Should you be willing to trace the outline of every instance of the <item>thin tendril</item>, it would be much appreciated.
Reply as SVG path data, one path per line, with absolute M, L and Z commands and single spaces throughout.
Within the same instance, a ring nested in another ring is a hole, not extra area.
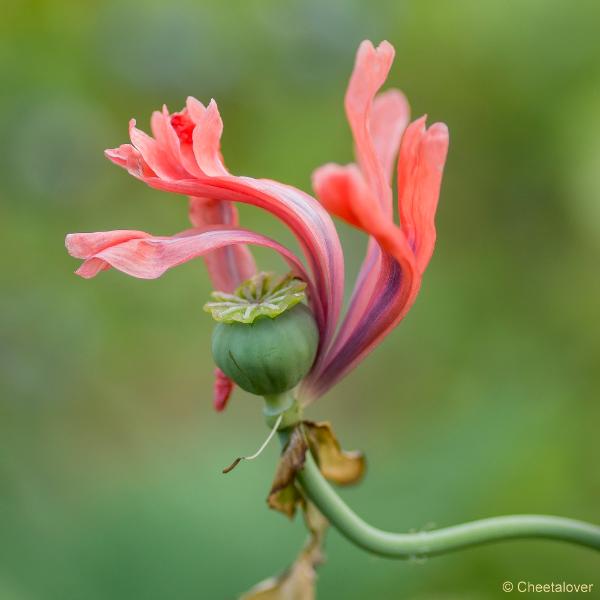
M 281 422 L 283 418 L 283 414 L 280 414 L 277 419 L 271 431 L 266 439 L 258 450 L 254 454 L 247 456 L 239 457 L 235 459 L 231 465 L 223 469 L 222 473 L 226 474 L 233 470 L 242 460 L 253 460 L 257 458 L 263 451 L 272 439 L 277 431 Z

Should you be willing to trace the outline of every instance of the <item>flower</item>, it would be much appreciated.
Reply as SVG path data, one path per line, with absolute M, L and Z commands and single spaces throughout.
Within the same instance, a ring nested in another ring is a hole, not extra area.
M 426 129 L 424 116 L 409 125 L 409 106 L 403 95 L 396 89 L 377 94 L 388 76 L 395 50 L 385 41 L 376 48 L 367 40 L 360 45 L 345 99 L 345 109 L 355 142 L 356 163 L 348 165 L 326 164 L 313 173 L 313 186 L 319 200 L 291 186 L 270 180 L 231 175 L 224 165 L 219 146 L 223 125 L 214 99 L 206 106 L 189 97 L 182 112 L 170 114 L 166 107 L 151 116 L 152 138 L 136 128 L 134 119 L 129 124 L 131 143 L 105 152 L 107 157 L 153 188 L 189 196 L 189 216 L 194 227 L 170 237 L 155 236 L 137 230 L 68 234 L 66 243 L 69 254 L 84 261 L 76 273 L 87 278 L 111 267 L 138 278 L 157 278 L 170 268 L 203 255 L 215 288 L 228 292 L 256 272 L 247 244 L 269 247 L 282 255 L 294 275 L 306 282 L 309 302 L 318 325 L 320 340 L 315 364 L 299 387 L 299 399 L 305 404 L 321 396 L 352 369 L 402 320 L 414 301 L 435 243 L 434 219 L 448 144 L 448 130 L 439 122 Z M 344 318 L 340 320 L 344 285 L 344 261 L 341 245 L 330 213 L 369 234 L 368 248 Z M 267 210 L 286 224 L 299 242 L 307 267 L 295 254 L 272 239 L 238 226 L 235 202 L 248 203 Z M 215 407 L 222 410 L 233 387 L 222 372 L 217 372 Z M 399 224 L 394 223 L 391 180 L 397 152 Z

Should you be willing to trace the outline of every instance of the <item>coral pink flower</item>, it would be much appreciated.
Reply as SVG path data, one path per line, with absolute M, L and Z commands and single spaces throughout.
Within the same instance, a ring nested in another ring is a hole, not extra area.
M 367 40 L 361 44 L 344 102 L 355 144 L 356 163 L 344 166 L 328 164 L 314 171 L 313 183 L 319 202 L 304 192 L 276 181 L 231 175 L 224 166 L 219 146 L 223 125 L 215 101 L 206 106 L 189 97 L 184 110 L 171 115 L 166 108 L 152 115 L 151 126 L 154 137 L 150 137 L 130 123 L 130 143 L 106 152 L 107 157 L 153 188 L 182 194 L 190 198 L 189 214 L 193 228 L 167 238 L 137 231 L 68 234 L 66 244 L 70 254 L 84 261 L 76 273 L 87 278 L 111 267 L 138 278 L 157 278 L 170 268 L 203 255 L 215 288 L 228 291 L 255 272 L 255 264 L 246 245 L 266 246 L 280 253 L 295 274 L 308 283 L 308 295 L 320 332 L 320 345 L 313 368 L 300 387 L 299 397 L 305 404 L 322 395 L 354 367 L 400 322 L 414 301 L 435 243 L 434 219 L 448 143 L 447 127 L 439 122 L 426 130 L 424 117 L 409 125 L 409 106 L 403 95 L 395 89 L 376 95 L 386 79 L 394 57 L 393 47 L 385 41 L 377 49 Z M 340 322 L 344 284 L 344 263 L 341 245 L 329 212 L 369 234 L 367 254 L 357 278 L 346 315 Z M 295 254 L 268 237 L 239 227 L 234 202 L 248 203 L 267 210 L 286 224 L 298 240 L 307 266 Z M 222 410 L 231 392 L 232 384 L 218 371 L 215 387 L 215 407 Z M 391 180 L 398 150 L 398 200 L 400 224 L 394 224 Z

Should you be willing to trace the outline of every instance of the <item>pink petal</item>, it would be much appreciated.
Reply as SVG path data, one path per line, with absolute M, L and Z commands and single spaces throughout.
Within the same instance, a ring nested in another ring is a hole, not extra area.
M 324 349 L 328 347 L 337 324 L 343 298 L 344 282 L 344 266 L 342 249 L 335 227 L 329 215 L 315 199 L 295 188 L 270 180 L 228 176 L 215 178 L 206 177 L 186 180 L 170 181 L 154 177 L 141 179 L 153 188 L 183 194 L 189 196 L 211 198 L 217 200 L 247 203 L 263 208 L 280 219 L 288 226 L 299 242 L 314 277 L 316 295 L 314 305 L 321 334 L 319 355 L 317 359 L 317 364 L 322 358 Z
M 77 250 L 87 249 L 86 254 L 78 256 L 85 259 L 84 266 L 91 262 L 95 276 L 98 271 L 98 260 L 133 277 L 144 279 L 155 279 L 164 274 L 167 270 L 207 253 L 232 244 L 253 244 L 270 248 L 280 253 L 294 272 L 309 284 L 309 293 L 314 295 L 314 287 L 302 264 L 289 250 L 269 238 L 244 229 L 215 227 L 202 230 L 191 229 L 171 237 L 159 237 L 141 232 L 135 232 L 144 235 L 133 236 L 122 241 L 120 237 L 109 232 L 71 234 L 70 239 L 77 239 Z M 96 240 L 110 238 L 114 241 L 113 245 L 100 247 Z
M 115 231 L 88 233 L 83 233 L 67 234 L 65 243 L 68 253 L 75 258 L 86 259 L 108 247 L 134 239 L 140 239 L 150 237 L 147 233 L 135 230 L 113 230 Z
M 181 166 L 185 173 L 185 177 L 201 175 L 202 173 L 198 165 L 194 155 L 191 143 L 184 143 L 179 137 L 172 124 L 174 116 L 182 117 L 182 112 L 172 116 L 168 111 L 167 107 L 164 105 L 161 112 L 156 111 L 152 114 L 151 123 L 152 132 L 157 142 L 162 150 L 171 157 L 172 161 Z
M 226 247 L 207 254 L 204 258 L 210 278 L 215 289 L 224 291 L 231 292 L 243 281 L 253 276 L 256 271 L 255 262 L 249 249 L 244 244 Z M 190 197 L 189 212 L 190 220 L 195 228 L 203 228 L 214 225 L 231 226 L 238 226 L 237 209 L 232 202 Z
M 377 154 L 375 143 L 370 130 L 372 123 L 371 111 L 376 93 L 386 80 L 394 57 L 394 48 L 387 42 L 383 42 L 375 49 L 370 41 L 364 41 L 360 45 L 345 98 L 345 105 L 347 117 L 351 127 L 355 143 L 355 150 L 358 162 L 368 184 L 389 216 L 392 212 L 392 199 L 389 179 L 386 175 L 385 168 Z M 385 111 L 397 109 L 389 109 L 390 100 L 384 100 Z M 380 130 L 380 115 L 376 115 L 376 128 Z M 379 147 L 383 147 L 383 142 L 379 141 Z M 391 139 L 390 146 L 395 142 Z M 379 112 L 383 111 L 380 106 Z
M 313 174 L 313 184 L 321 201 L 332 212 L 369 233 L 370 237 L 367 254 L 355 284 L 349 308 L 333 344 L 325 357 L 304 382 L 300 392 L 307 402 L 323 394 L 366 356 L 399 321 L 404 314 L 414 281 L 414 256 L 404 234 L 383 211 L 355 164 L 344 167 L 330 164 L 320 168 Z
M 318 397 L 324 393 L 367 356 L 388 333 L 400 323 L 414 302 L 420 287 L 422 275 L 432 254 L 435 238 L 434 218 L 438 200 L 442 174 L 448 146 L 448 131 L 444 124 L 436 124 L 426 131 L 423 118 L 410 125 L 403 138 L 399 162 L 399 199 L 402 228 L 410 237 L 409 242 L 415 254 L 415 261 L 402 260 L 402 255 L 394 252 L 393 246 L 386 246 L 384 242 L 380 242 L 385 251 L 381 253 L 370 243 L 368 253 L 358 278 L 348 311 L 334 344 L 321 365 L 319 371 L 312 374 L 305 384 L 307 397 Z
M 186 100 L 186 108 L 191 119 L 197 124 L 203 117 L 206 111 L 206 107 L 199 101 L 195 98 L 190 96 Z
M 234 388 L 234 382 L 225 375 L 219 368 L 215 368 L 214 373 L 215 381 L 214 379 L 213 398 L 213 405 L 216 411 L 221 412 L 226 408 L 227 403 Z
M 200 176 L 205 175 L 200 167 L 194 151 L 193 140 L 193 136 L 194 132 L 192 131 L 191 139 L 190 143 L 182 144 L 181 150 L 182 162 L 188 171 L 195 176 Z M 194 131 L 197 127 L 203 120 L 207 109 L 203 104 L 193 97 L 186 98 L 186 107 L 182 113 L 185 113 L 194 125 Z
M 151 118 L 151 129 L 156 142 L 163 152 L 168 153 L 177 162 L 181 161 L 180 143 L 178 137 L 171 124 L 171 117 L 165 104 L 161 111 L 153 111 Z
M 223 130 L 223 124 L 215 101 L 212 100 L 202 116 L 196 122 L 196 126 L 193 132 L 193 150 L 199 167 L 203 173 L 209 176 L 214 176 L 227 175 L 228 172 L 223 163 L 220 151 L 220 141 Z
M 394 56 L 393 48 L 385 41 L 376 50 L 370 42 L 363 42 L 359 49 L 345 100 L 346 111 L 354 137 L 356 153 L 360 171 L 354 166 L 325 165 L 313 173 L 313 184 L 319 198 L 329 211 L 370 234 L 367 253 L 356 281 L 348 309 L 334 342 L 324 358 L 304 383 L 302 391 L 309 400 L 323 394 L 356 365 L 401 321 L 412 305 L 420 287 L 422 273 L 431 255 L 435 239 L 434 217 L 447 147 L 447 131 L 444 126 L 435 125 L 430 133 L 425 131 L 424 119 L 417 121 L 406 130 L 409 113 L 408 103 L 400 92 L 392 90 L 376 96 L 388 73 Z M 399 177 L 401 228 L 394 225 L 390 184 L 394 160 L 402 138 L 399 165 Z
M 423 118 L 408 127 L 403 139 L 399 162 L 399 198 L 402 229 L 408 236 L 415 255 L 415 261 L 402 260 L 402 255 L 395 252 L 393 246 L 380 242 L 386 252 L 382 253 L 370 242 L 368 253 L 358 278 L 348 311 L 334 344 L 318 371 L 313 373 L 305 385 L 307 396 L 317 397 L 323 394 L 369 354 L 391 330 L 399 324 L 414 302 L 420 287 L 422 275 L 432 254 L 435 238 L 434 218 L 440 189 L 443 168 L 448 148 L 448 131 L 444 124 L 436 124 L 426 131 Z
M 136 177 L 142 177 L 146 176 L 151 177 L 156 175 L 154 171 L 146 164 L 139 151 L 130 144 L 123 144 L 117 148 L 105 150 L 104 155 L 114 163 L 125 168 L 132 175 Z
M 130 137 L 133 145 L 139 152 L 145 161 L 158 176 L 168 179 L 176 179 L 188 177 L 189 175 L 185 169 L 177 162 L 177 157 L 173 156 L 167 149 L 161 147 L 157 141 L 140 130 L 135 127 L 135 120 L 131 119 L 129 129 Z
M 412 261 L 412 253 L 404 234 L 384 212 L 363 177 L 360 170 L 354 165 L 341 166 L 333 164 L 327 164 L 315 171 L 313 175 L 313 185 L 322 204 L 331 212 L 376 238 L 381 247 L 396 257 L 399 262 Z
M 355 227 L 362 228 L 360 214 L 360 207 L 356 206 L 356 200 L 365 205 L 370 203 L 364 201 L 365 196 L 371 196 L 370 192 L 364 182 L 356 165 L 343 166 L 332 163 L 328 163 L 316 169 L 312 176 L 312 185 L 318 199 L 328 212 L 337 216 Z M 375 198 L 375 209 L 379 207 Z
M 355 282 L 352 294 L 348 303 L 348 308 L 340 326 L 329 354 L 333 355 L 347 340 L 349 335 L 365 317 L 367 307 L 374 294 L 381 275 L 383 255 L 380 247 L 375 238 L 369 237 L 366 254 Z
M 245 245 L 251 243 L 275 249 L 309 285 L 309 295 L 321 333 L 318 358 L 303 388 L 312 398 L 323 393 L 364 358 L 403 317 L 412 304 L 420 287 L 421 275 L 431 255 L 435 239 L 434 217 L 448 142 L 445 126 L 437 124 L 427 131 L 419 120 L 404 133 L 408 119 L 408 102 L 396 89 L 377 95 L 388 74 L 394 55 L 393 47 L 385 41 L 377 49 L 369 42 L 361 43 L 345 99 L 346 112 L 354 136 L 358 166 L 327 165 L 314 173 L 314 185 L 326 209 L 370 234 L 367 254 L 356 282 L 350 306 L 334 343 L 333 339 L 341 309 L 344 274 L 343 257 L 337 233 L 327 212 L 311 197 L 294 188 L 273 181 L 229 176 L 219 150 L 223 125 L 214 100 L 207 107 L 190 96 L 183 111 L 170 116 L 166 108 L 153 114 L 151 124 L 155 140 L 130 125 L 131 144 L 106 152 L 109 158 L 154 188 L 190 196 L 190 219 L 198 228 L 168 238 L 151 236 L 142 232 L 115 232 L 76 235 L 66 241 L 73 254 L 85 259 L 78 273 L 89 278 L 111 266 L 137 277 L 154 279 L 170 268 L 198 256 L 204 256 L 216 287 L 230 290 L 254 272 L 254 261 Z M 244 202 L 263 208 L 281 219 L 295 235 L 306 258 L 312 278 L 293 254 L 272 240 L 237 227 L 237 212 L 232 202 Z M 404 132 L 399 168 L 399 196 L 401 227 L 394 225 L 391 186 L 393 162 Z M 216 407 L 223 407 L 233 385 L 217 376 Z
M 438 201 L 444 165 L 447 153 L 449 141 L 448 129 L 445 124 L 437 123 L 425 130 L 425 117 L 413 123 L 408 127 L 401 146 L 398 168 L 399 212 L 402 227 L 415 251 L 419 272 L 424 271 L 431 257 L 436 237 L 434 219 Z
M 399 90 L 391 89 L 376 96 L 374 100 L 370 116 L 370 131 L 378 160 L 383 170 L 385 180 L 390 184 L 394 168 L 402 135 L 408 124 L 410 115 L 410 108 L 406 98 Z
M 138 151 L 129 144 L 123 144 L 118 147 L 111 149 L 106 149 L 104 153 L 106 157 L 114 163 L 118 165 L 126 168 L 130 156 L 133 154 L 138 158 L 141 159 L 141 156 Z
M 132 141 L 146 168 L 130 172 L 154 188 L 200 198 L 209 198 L 221 201 L 246 202 L 265 209 L 281 219 L 292 231 L 300 243 L 315 279 L 316 294 L 313 300 L 321 333 L 321 344 L 318 361 L 330 343 L 337 324 L 343 296 L 343 256 L 336 230 L 327 212 L 310 196 L 294 188 L 273 181 L 229 176 L 213 177 L 202 175 L 191 178 L 182 175 L 186 170 L 183 165 L 187 164 L 182 157 L 182 164 L 173 165 L 174 159 L 156 141 L 135 128 L 132 121 L 131 128 Z M 210 173 L 224 172 L 218 145 L 222 125 L 215 102 L 206 108 L 194 98 L 188 98 L 186 105 L 187 116 L 195 122 L 194 136 L 197 131 L 203 131 L 207 141 L 196 139 L 194 150 L 197 160 Z M 180 144 L 181 156 L 185 156 L 186 144 Z M 123 167 L 123 161 L 114 159 L 111 154 L 111 158 Z M 150 168 L 156 175 L 146 176 Z
M 91 258 L 91 259 L 84 261 L 81 265 L 74 273 L 85 279 L 89 279 L 95 277 L 99 272 L 104 271 L 109 269 L 111 267 L 106 262 L 98 258 Z
M 404 317 L 414 302 L 421 281 L 411 266 L 403 267 L 388 254 L 382 254 L 382 264 L 369 296 L 361 297 L 368 302 L 360 315 L 345 332 L 344 339 L 340 344 L 336 343 L 328 354 L 319 371 L 311 374 L 305 382 L 301 391 L 309 401 L 324 394 L 364 359 Z
M 343 166 L 330 163 L 315 170 L 312 179 L 314 189 L 323 206 L 331 213 L 341 218 L 350 224 L 374 235 L 384 230 L 390 219 L 384 214 L 377 199 L 367 184 L 357 166 L 353 164 Z
M 220 157 L 220 138 L 223 127 L 216 104 L 213 100 L 207 108 L 193 98 L 188 98 L 184 111 L 171 116 L 166 106 L 160 111 L 154 111 L 151 118 L 151 127 L 154 139 L 132 126 L 131 130 L 132 138 L 144 152 L 147 158 L 160 172 L 163 177 L 175 178 L 205 175 L 201 167 L 210 175 L 227 173 Z M 249 250 L 241 245 L 218 250 L 204 257 L 213 283 L 218 290 L 231 291 L 242 281 L 255 274 L 255 265 Z M 237 211 L 230 202 L 191 200 L 190 217 L 194 226 L 199 227 L 207 225 L 237 225 Z M 107 156 L 117 164 L 127 167 L 133 153 L 139 166 L 147 164 L 139 150 L 129 144 L 115 151 L 106 151 Z M 132 172 L 139 174 L 143 168 L 136 165 Z M 177 132 L 173 125 L 175 117 L 179 128 Z M 192 137 L 198 158 L 194 153 Z M 189 123 L 189 134 L 185 123 Z

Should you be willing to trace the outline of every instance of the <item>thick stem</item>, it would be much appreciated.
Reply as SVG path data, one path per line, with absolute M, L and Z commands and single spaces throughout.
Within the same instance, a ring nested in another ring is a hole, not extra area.
M 432 556 L 475 545 L 516 538 L 543 538 L 573 543 L 600 550 L 600 527 L 588 523 L 559 517 L 536 515 L 520 515 L 496 517 L 431 531 L 407 534 L 386 532 L 373 527 L 356 515 L 337 494 L 320 472 L 311 454 L 307 451 L 305 466 L 297 476 L 306 494 L 333 526 L 351 542 L 370 552 L 391 558 L 403 559 Z

